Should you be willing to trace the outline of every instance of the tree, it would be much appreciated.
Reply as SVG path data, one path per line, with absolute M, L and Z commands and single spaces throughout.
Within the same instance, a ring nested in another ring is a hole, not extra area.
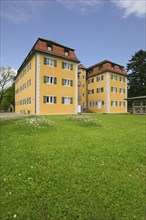
M 140 50 L 133 55 L 131 59 L 127 65 L 127 72 L 131 72 L 128 75 L 128 97 L 141 96 L 146 95 L 146 51 Z
M 10 108 L 12 105 L 14 109 L 15 101 L 15 84 L 13 81 L 13 84 L 5 90 L 3 98 L 0 105 L 0 109 L 3 110 L 7 111 L 9 108 L 10 110 Z
M 0 70 L 0 105 L 6 93 L 5 92 L 6 90 L 12 83 L 16 74 L 16 71 L 10 67 L 4 68 L 5 67 L 1 67 Z

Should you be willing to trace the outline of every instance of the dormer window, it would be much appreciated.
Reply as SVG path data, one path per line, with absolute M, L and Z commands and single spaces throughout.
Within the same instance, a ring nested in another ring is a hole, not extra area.
M 48 49 L 48 51 L 52 51 L 52 45 L 47 45 Z
M 99 71 L 103 70 L 102 69 L 102 65 L 99 66 Z
M 123 71 L 123 67 L 119 66 L 121 67 L 119 67 L 121 71 Z
M 115 69 L 115 65 L 113 64 L 111 64 L 112 69 Z
M 69 50 L 67 49 L 65 49 L 64 52 L 66 56 L 69 56 Z

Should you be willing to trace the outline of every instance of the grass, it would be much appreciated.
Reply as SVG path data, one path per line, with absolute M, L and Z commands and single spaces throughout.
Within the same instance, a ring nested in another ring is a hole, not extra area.
M 121 115 L 93 115 L 89 116 L 101 121 L 101 126 L 85 126 L 78 121 L 70 120 L 66 120 L 66 116 L 46 116 L 45 118 L 56 123 L 51 126 L 45 126 L 39 129 L 28 125 L 24 118 L 13 119 L 1 122 L 1 220 L 9 220 L 13 219 L 26 220 L 124 220 L 144 220 L 145 204 L 145 196 L 144 198 L 145 185 L 145 116 Z

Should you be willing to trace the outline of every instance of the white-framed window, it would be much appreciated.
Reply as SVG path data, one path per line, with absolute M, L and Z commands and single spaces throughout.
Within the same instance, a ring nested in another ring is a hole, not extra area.
M 115 69 L 115 65 L 113 64 L 111 64 L 111 68 L 114 70 Z
M 85 75 L 83 75 L 82 78 L 85 79 Z
M 27 87 L 31 86 L 31 80 L 30 78 L 27 82 Z
M 44 83 L 49 84 L 57 84 L 57 78 L 52 76 L 44 76 Z
M 102 88 L 97 88 L 97 91 L 95 92 L 99 93 L 104 92 L 104 87 L 100 87 Z
M 28 97 L 26 102 L 27 104 L 31 104 L 31 97 Z
M 67 56 L 69 56 L 69 50 L 68 49 L 64 49 L 64 54 Z
M 90 78 L 89 80 L 88 78 L 88 84 L 94 83 L 94 78 Z
M 119 90 L 120 93 L 124 94 L 125 93 L 125 89 L 121 88 Z
M 62 68 L 66 70 L 73 70 L 73 64 L 66 62 L 62 62 Z
M 94 94 L 94 89 L 90 89 L 92 90 L 88 90 L 88 94 Z
M 117 93 L 117 87 L 111 87 L 111 92 Z
M 62 104 L 73 104 L 73 98 L 71 97 L 62 97 Z
M 117 101 L 111 101 L 111 106 L 116 107 L 117 105 Z
M 113 80 L 117 80 L 117 76 L 113 74 L 111 76 L 112 81 Z
M 120 101 L 120 106 L 123 107 L 125 106 L 125 102 L 124 101 Z
M 96 81 L 103 81 L 104 80 L 104 76 L 102 74 L 101 76 L 97 76 L 96 79 Z
M 67 86 L 73 86 L 73 80 L 63 78 L 62 81 L 62 85 Z
M 52 51 L 52 45 L 48 44 L 47 47 L 48 47 L 48 51 Z
M 57 97 L 55 96 L 44 96 L 43 99 L 44 103 L 51 104 L 56 104 L 57 102 Z
M 31 61 L 27 66 L 27 72 L 31 70 Z
M 120 82 L 125 82 L 125 77 L 121 76 L 120 77 Z
M 56 60 L 49 58 L 44 57 L 44 65 L 47 65 L 53 67 L 57 67 L 57 60 Z

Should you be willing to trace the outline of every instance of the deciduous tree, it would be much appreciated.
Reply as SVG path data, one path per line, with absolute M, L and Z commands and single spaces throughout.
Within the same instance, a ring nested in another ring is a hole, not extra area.
M 141 96 L 146 95 L 146 51 L 141 50 L 137 52 L 136 52 L 129 61 L 129 63 L 127 65 L 127 72 L 129 72 L 128 77 L 128 97 Z

